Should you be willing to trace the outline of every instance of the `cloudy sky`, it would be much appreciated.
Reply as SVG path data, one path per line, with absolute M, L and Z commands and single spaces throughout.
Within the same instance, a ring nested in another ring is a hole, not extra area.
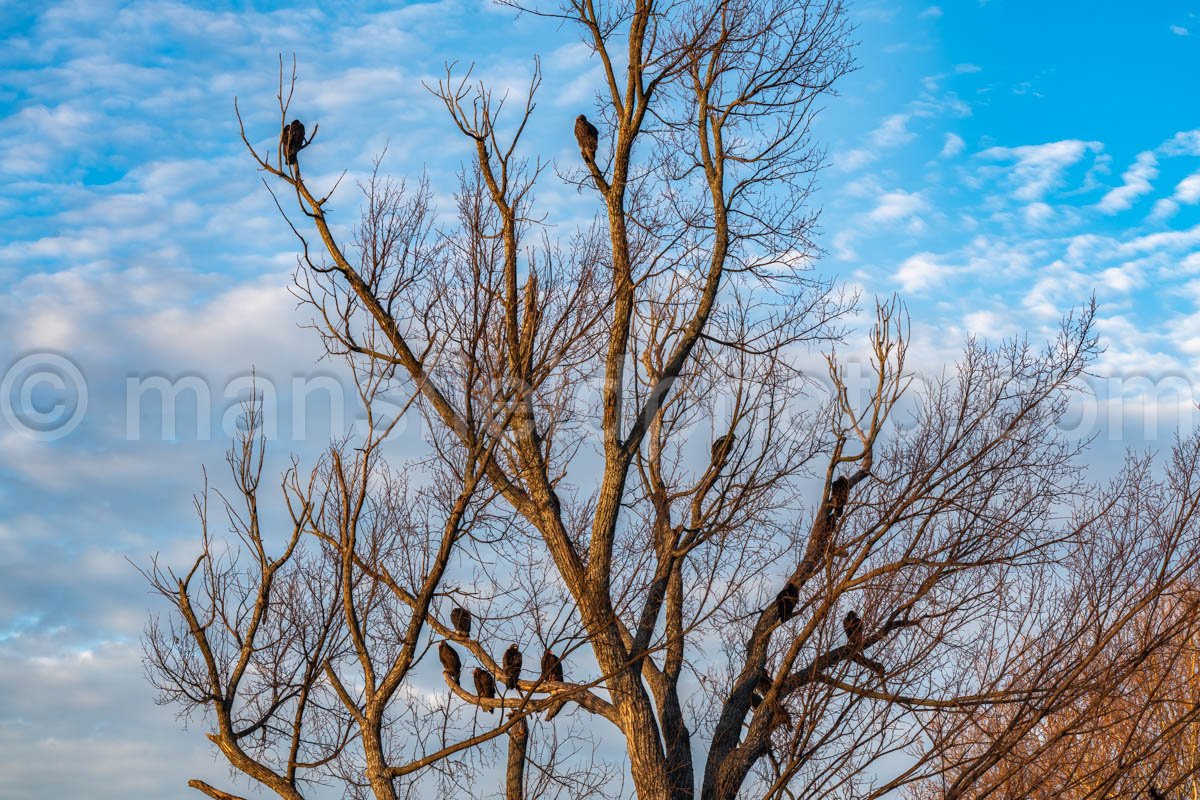
M 318 344 L 286 288 L 296 249 L 238 139 L 233 103 L 237 95 L 254 142 L 273 140 L 278 53 L 297 54 L 301 81 L 294 110 L 322 130 L 305 163 L 312 182 L 324 184 L 344 168 L 355 178 L 385 149 L 384 169 L 397 175 L 428 173 L 441 192 L 468 153 L 421 82 L 437 79 L 447 59 L 477 63 L 476 74 L 498 87 L 522 88 L 538 52 L 547 75 L 529 144 L 548 158 L 574 159 L 571 120 L 591 107 L 598 71 L 568 31 L 474 0 L 423 3 L 151 2 L 0 0 L 0 215 L 0 709 L 0 798 L 85 797 L 93 800 L 187 797 L 186 778 L 223 775 L 197 728 L 183 732 L 169 710 L 157 708 L 140 666 L 140 635 L 152 602 L 132 566 L 156 552 L 178 564 L 195 548 L 190 502 L 205 465 L 218 472 L 232 406 L 255 369 L 277 424 L 275 454 L 309 457 L 353 421 L 354 408 L 337 403 L 337 366 L 318 362 Z M 1097 403 L 1079 423 L 1109 446 L 1162 440 L 1176 425 L 1190 425 L 1200 339 L 1200 4 L 1191 0 L 1075 3 L 1007 0 L 854 2 L 859 68 L 828 102 L 816 129 L 830 156 L 816 200 L 822 205 L 822 270 L 871 294 L 900 293 L 915 317 L 915 354 L 925 365 L 943 364 L 967 336 L 1045 335 L 1071 307 L 1097 296 L 1106 351 L 1094 376 Z M 170 425 L 141 392 L 155 380 L 202 387 L 208 402 L 186 399 Z M 538 197 L 572 203 L 573 191 L 549 175 Z M 348 223 L 357 205 L 349 182 L 332 207 Z M 419 440 L 416 428 L 401 431 L 400 442 Z

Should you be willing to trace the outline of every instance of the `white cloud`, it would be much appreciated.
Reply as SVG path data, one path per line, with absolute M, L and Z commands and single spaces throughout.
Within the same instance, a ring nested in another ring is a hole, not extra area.
M 965 142 L 961 137 L 954 133 L 949 132 L 945 134 L 944 144 L 939 156 L 943 158 L 951 158 L 960 154 L 965 149 Z
M 919 18 L 934 19 L 942 17 L 944 13 L 942 7 L 934 5 L 926 8 L 919 14 Z
M 913 115 L 909 113 L 898 113 L 886 117 L 879 126 L 868 135 L 869 146 L 852 150 L 836 161 L 837 165 L 846 170 L 857 170 L 878 159 L 884 150 L 893 149 L 909 142 L 916 138 L 916 134 L 908 130 L 908 124 Z
M 1098 208 L 1105 213 L 1113 214 L 1129 209 L 1137 198 L 1150 192 L 1153 188 L 1151 183 L 1158 175 L 1158 160 L 1153 152 L 1147 151 L 1138 154 L 1134 163 L 1122 175 L 1123 185 L 1107 192 L 1098 204 Z
M 1157 221 L 1163 221 L 1171 217 L 1179 211 L 1179 204 L 1169 199 L 1159 199 L 1155 204 L 1150 215 L 1150 219 Z
M 1178 36 L 1189 36 L 1190 34 L 1188 28 L 1179 25 L 1171 24 L 1169 30 L 1174 34 Z
M 935 253 L 923 252 L 911 256 L 903 262 L 893 277 L 898 281 L 905 292 L 915 292 L 932 287 L 942 282 L 950 274 L 950 269 L 939 262 Z
M 1182 179 L 1175 189 L 1174 194 L 1172 199 L 1180 203 L 1189 204 L 1195 204 L 1200 201 L 1200 170 Z
M 1200 156 L 1200 129 L 1178 132 L 1169 140 L 1160 146 L 1159 150 L 1165 155 L 1176 156 L 1185 155 Z
M 967 313 L 963 318 L 963 326 L 969 334 L 986 337 L 1005 338 L 1017 335 L 1020 331 L 1011 314 L 985 310 Z
M 1014 196 L 1022 201 L 1035 201 L 1041 199 L 1048 192 L 1062 185 L 1064 172 L 1090 153 L 1099 153 L 1104 146 L 1099 141 L 1065 140 L 1051 143 L 1013 147 L 992 147 L 979 154 L 980 158 L 999 161 L 1015 161 L 1010 179 L 1016 184 Z
M 890 223 L 908 219 L 927 209 L 929 205 L 919 193 L 910 193 L 903 190 L 895 190 L 885 193 L 880 199 L 876 206 L 867 215 L 867 219 L 874 223 Z
M 1026 224 L 1032 227 L 1040 227 L 1054 217 L 1054 209 L 1049 205 L 1043 202 L 1036 202 L 1028 205 L 1023 211 Z

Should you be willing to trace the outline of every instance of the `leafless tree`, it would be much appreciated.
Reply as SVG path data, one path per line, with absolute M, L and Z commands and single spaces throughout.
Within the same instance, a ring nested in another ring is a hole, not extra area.
M 209 543 L 189 578 L 153 571 L 156 586 L 175 603 L 176 638 L 152 630 L 149 662 L 165 697 L 212 713 L 217 744 L 235 768 L 285 797 L 296 797 L 302 771 L 381 798 L 396 798 L 418 775 L 437 774 L 450 794 L 488 775 L 477 754 L 507 746 L 507 797 L 622 793 L 585 749 L 567 766 L 530 755 L 580 719 L 623 742 L 628 786 L 642 800 L 877 797 L 907 789 L 963 798 L 1030 741 L 1049 717 L 1135 675 L 1168 642 L 1150 638 L 1134 653 L 1119 643 L 1197 569 L 1197 439 L 1180 440 L 1164 468 L 1132 457 L 1112 483 L 1096 486 L 1085 474 L 1086 444 L 1068 439 L 1060 424 L 1096 351 L 1090 306 L 1070 316 L 1049 344 L 968 342 L 960 363 L 937 379 L 913 381 L 906 314 L 895 300 L 879 304 L 866 348 L 870 379 L 859 392 L 835 348 L 854 300 L 813 275 L 809 194 L 821 154 L 809 136 L 815 106 L 851 66 L 844 9 L 834 0 L 579 3 L 528 12 L 557 16 L 580 33 L 602 68 L 596 156 L 557 169 L 594 201 L 595 220 L 564 236 L 546 227 L 533 190 L 548 164 L 523 149 L 541 77 L 536 63 L 525 105 L 515 110 L 452 68 L 432 90 L 475 153 L 456 194 L 457 221 L 438 223 L 428 183 L 367 179 L 363 219 L 352 239 L 339 238 L 327 206 L 334 187 L 314 188 L 301 170 L 320 154 L 319 139 L 290 164 L 243 127 L 243 139 L 277 198 L 304 249 L 295 289 L 312 308 L 327 350 L 354 365 L 366 408 L 386 392 L 402 392 L 426 426 L 429 455 L 392 473 L 380 449 L 397 417 L 375 420 L 359 456 L 335 446 L 304 488 L 287 479 L 297 521 L 282 557 L 269 559 L 255 520 L 256 488 L 239 483 L 251 521 L 236 523 L 258 564 L 236 580 Z M 492 698 L 446 673 L 447 702 L 425 710 L 400 690 L 424 655 L 443 640 L 498 681 Z M 547 649 L 562 657 L 563 678 L 527 667 L 515 684 L 501 670 L 500 654 L 515 641 L 533 666 Z M 296 669 L 250 699 L 241 676 L 281 673 L 271 648 L 300 636 Z M 807 353 L 829 350 L 821 375 L 804 368 Z M 285 122 L 293 86 L 281 72 L 279 111 Z M 473 613 L 470 635 L 449 618 L 459 604 Z M 285 576 L 308 575 L 301 592 Z

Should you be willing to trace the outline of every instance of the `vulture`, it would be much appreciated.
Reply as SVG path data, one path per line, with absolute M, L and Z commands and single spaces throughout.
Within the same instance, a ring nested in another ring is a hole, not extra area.
M 854 610 L 850 610 L 844 618 L 842 623 L 848 642 L 852 649 L 857 650 L 861 648 L 863 641 L 863 621 Z
M 511 689 L 518 690 L 519 688 L 518 684 L 520 677 L 523 659 L 522 655 L 517 644 L 513 643 L 506 651 L 503 656 L 502 661 L 506 685 Z
M 294 166 L 298 164 L 297 156 L 299 151 L 304 148 L 305 127 L 298 119 L 294 119 L 290 124 L 284 127 L 282 135 L 282 144 L 286 162 Z
M 586 116 L 581 114 L 577 118 L 575 124 L 575 135 L 585 162 L 593 163 L 598 145 L 598 129 L 587 120 Z
M 457 633 L 463 636 L 470 636 L 472 621 L 471 613 L 466 609 L 460 606 L 455 606 L 450 613 L 450 620 Z
M 453 647 L 446 641 L 442 641 L 439 646 L 439 657 L 445 673 L 450 676 L 455 684 L 459 684 L 461 675 L 461 661 L 459 656 Z
M 781 623 L 790 619 L 793 614 L 799 598 L 799 587 L 795 584 L 789 581 L 779 593 L 775 599 L 774 605 L 778 613 L 779 620 Z
M 844 476 L 840 476 L 832 482 L 829 495 L 828 506 L 828 522 L 831 527 L 836 525 L 843 513 L 848 500 L 851 486 L 850 479 Z
M 720 437 L 713 442 L 711 449 L 712 463 L 718 465 L 723 465 L 729 454 L 729 451 L 736 440 L 735 434 L 730 433 Z
M 756 709 L 760 706 L 764 699 L 764 695 L 769 691 L 773 683 L 773 679 L 764 667 L 760 672 L 756 679 L 752 694 L 750 703 L 752 708 Z
M 541 679 L 560 682 L 564 682 L 564 673 L 561 659 L 548 649 L 544 652 L 541 662 Z M 556 716 L 565 704 L 560 702 L 547 706 L 545 720 L 551 720 Z
M 494 678 L 491 673 L 482 668 L 476 667 L 473 672 L 473 678 L 477 695 L 481 698 L 486 699 L 494 699 L 496 696 L 496 687 Z M 486 709 L 491 714 L 495 709 Z
M 549 681 L 564 682 L 564 674 L 561 659 L 554 654 L 551 650 L 547 649 L 543 655 L 541 661 L 541 679 L 544 681 Z

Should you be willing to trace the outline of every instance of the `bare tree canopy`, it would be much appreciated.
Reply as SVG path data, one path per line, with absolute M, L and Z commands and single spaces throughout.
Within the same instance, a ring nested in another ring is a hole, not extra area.
M 595 219 L 565 234 L 545 224 L 533 190 L 548 164 L 522 147 L 541 77 L 536 63 L 525 103 L 516 110 L 450 67 L 432 91 L 475 154 L 459 180 L 454 221 L 437 213 L 428 181 L 365 180 L 363 217 L 352 238 L 339 237 L 327 203 L 335 187 L 312 187 L 299 172 L 289 138 L 277 148 L 243 126 L 243 139 L 304 247 L 295 290 L 310 305 L 327 351 L 351 364 L 369 425 L 361 439 L 337 442 L 311 471 L 294 464 L 280 487 L 292 524 L 284 537 L 264 532 L 260 519 L 262 452 L 254 404 L 230 458 L 237 498 L 223 503 L 236 546 L 217 546 L 202 497 L 203 553 L 182 575 L 154 565 L 147 574 L 173 607 L 147 634 L 147 668 L 165 700 L 208 714 L 211 739 L 235 770 L 281 797 L 296 798 L 325 783 L 350 796 L 637 797 L 641 800 L 1020 796 L 1048 729 L 1080 732 L 1141 711 L 1078 712 L 1158 673 L 1195 634 L 1198 525 L 1200 439 L 1179 440 L 1164 465 L 1132 455 L 1113 480 L 1099 485 L 1086 475 L 1086 444 L 1066 437 L 1061 423 L 1096 352 L 1092 307 L 1084 305 L 1048 343 L 967 341 L 961 360 L 938 377 L 918 383 L 910 367 L 908 321 L 898 300 L 880 301 L 865 344 L 871 376 L 863 393 L 849 383 L 834 345 L 858 349 L 863 333 L 845 333 L 856 300 L 814 273 L 812 182 L 822 154 L 809 135 L 815 107 L 852 66 L 845 13 L 837 1 L 635 2 L 526 10 L 558 17 L 589 46 L 605 77 L 581 159 L 557 167 L 590 200 Z M 1128 778 L 1089 783 L 1092 798 L 1149 779 L 1173 736 L 1194 729 L 1194 704 L 1120 751 Z M 390 466 L 384 446 L 403 413 L 423 419 L 430 451 L 410 464 Z M 1175 763 L 1157 791 L 1181 785 L 1193 766 Z M 435 675 L 437 658 L 444 680 L 437 693 L 419 691 L 419 674 Z M 280 72 L 280 126 L 296 85 Z M 821 377 L 804 367 L 817 350 L 828 352 Z M 405 398 L 401 415 L 385 415 L 384 396 Z M 603 743 L 616 741 L 624 752 L 606 760 Z M 193 781 L 212 798 L 232 795 Z

